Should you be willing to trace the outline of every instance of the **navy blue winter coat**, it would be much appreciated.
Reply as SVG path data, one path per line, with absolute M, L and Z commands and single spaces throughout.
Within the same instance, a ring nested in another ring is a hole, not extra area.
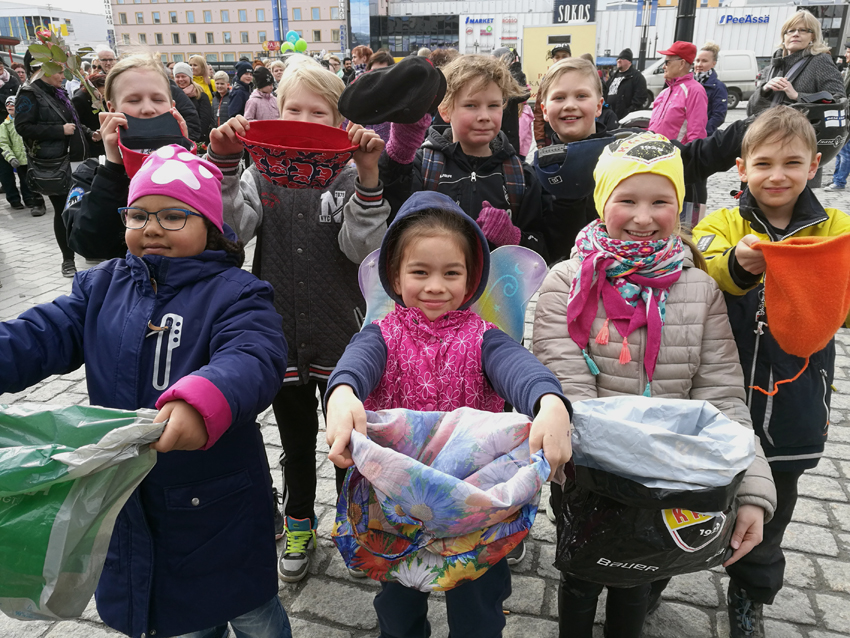
M 708 102 L 707 114 L 708 118 L 706 126 L 706 137 L 711 136 L 725 120 L 728 108 L 727 102 L 728 98 L 727 88 L 724 83 L 720 81 L 714 69 L 711 69 L 707 78 L 701 83 L 706 91 Z
M 75 275 L 71 294 L 27 310 L 18 319 L 0 324 L 0 393 L 19 391 L 51 375 L 70 372 L 84 363 L 91 404 L 127 409 L 152 408 L 168 399 L 185 399 L 203 414 L 210 437 L 205 450 L 165 452 L 119 514 L 96 595 L 98 612 L 107 625 L 136 638 L 144 634 L 164 638 L 218 625 L 267 603 L 278 592 L 270 474 L 256 416 L 270 404 L 281 385 L 288 355 L 279 314 L 273 309 L 271 285 L 236 267 L 234 259 L 222 251 L 207 251 L 191 258 L 137 257 L 129 254 Z M 153 331 L 148 323 L 170 329 Z

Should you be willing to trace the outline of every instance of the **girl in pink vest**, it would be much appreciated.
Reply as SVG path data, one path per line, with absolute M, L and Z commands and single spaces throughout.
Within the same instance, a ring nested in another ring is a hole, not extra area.
M 353 428 L 366 435 L 366 410 L 401 408 L 425 411 L 450 411 L 463 406 L 500 413 L 506 399 L 521 413 L 534 417 L 529 437 L 531 454 L 541 449 L 553 469 L 570 459 L 570 407 L 555 376 L 521 345 L 469 308 L 484 292 L 489 270 L 489 254 L 486 240 L 478 225 L 448 197 L 437 192 L 415 192 L 404 204 L 385 235 L 380 251 L 379 274 L 386 292 L 396 301 L 396 308 L 383 319 L 362 329 L 351 341 L 329 381 L 326 397 L 327 433 L 331 461 L 342 468 L 353 465 L 348 447 Z M 509 568 L 504 558 L 479 578 L 446 592 L 449 628 L 452 636 L 490 638 L 501 635 L 505 622 L 501 604 L 511 593 Z M 404 638 L 431 634 L 427 618 L 427 593 L 405 587 L 397 583 L 384 583 L 374 602 L 383 638 Z

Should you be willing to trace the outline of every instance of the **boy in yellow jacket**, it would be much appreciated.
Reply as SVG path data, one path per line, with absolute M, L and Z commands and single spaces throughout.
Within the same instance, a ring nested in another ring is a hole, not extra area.
M 773 397 L 753 389 L 753 385 L 773 391 L 775 381 L 792 378 L 803 368 L 805 360 L 783 352 L 771 334 L 764 299 L 765 258 L 762 252 L 751 247 L 756 242 L 776 242 L 792 237 L 827 237 L 850 233 L 850 216 L 839 210 L 822 206 L 806 183 L 816 172 L 820 161 L 814 129 L 804 115 L 790 107 L 780 106 L 765 112 L 748 128 L 737 163 L 740 178 L 746 185 L 737 208 L 718 210 L 703 219 L 693 230 L 693 237 L 708 262 L 708 271 L 726 294 L 729 317 L 735 335 L 747 387 L 747 400 L 754 426 L 771 467 L 777 491 L 777 504 L 774 518 L 763 528 L 763 542 L 727 570 L 731 578 L 727 597 L 731 636 L 764 636 L 762 605 L 772 603 L 783 582 L 785 561 L 780 545 L 786 528 L 791 519 L 797 498 L 797 483 L 804 470 L 815 467 L 823 453 L 829 422 L 829 407 L 835 360 L 835 341 L 810 357 L 809 365 L 798 379 L 783 386 Z

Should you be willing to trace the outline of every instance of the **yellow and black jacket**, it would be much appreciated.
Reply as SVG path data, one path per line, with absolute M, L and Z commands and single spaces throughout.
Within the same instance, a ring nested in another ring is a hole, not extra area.
M 766 456 L 774 471 L 795 471 L 815 467 L 822 455 L 828 432 L 830 402 L 835 360 L 835 341 L 811 356 L 808 367 L 801 377 L 792 383 L 780 386 L 779 393 L 771 397 L 751 388 L 757 386 L 771 390 L 775 381 L 792 378 L 804 366 L 804 359 L 783 352 L 769 332 L 769 321 L 764 304 L 763 275 L 755 276 L 743 270 L 735 259 L 735 246 L 745 235 L 752 234 L 764 241 L 780 241 L 791 237 L 832 236 L 850 233 L 850 216 L 837 209 L 824 209 L 808 186 L 799 197 L 789 226 L 781 232 L 771 226 L 748 190 L 743 191 L 739 208 L 718 210 L 704 218 L 693 230 L 694 239 L 707 261 L 709 273 L 725 293 L 729 318 L 737 344 L 747 387 L 747 400 L 755 430 L 760 437 Z

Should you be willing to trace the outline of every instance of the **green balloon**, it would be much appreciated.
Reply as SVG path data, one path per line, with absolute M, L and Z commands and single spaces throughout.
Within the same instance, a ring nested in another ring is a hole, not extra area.
M 296 41 L 295 46 L 295 50 L 299 52 L 304 52 L 307 48 L 307 42 L 302 38 L 301 38 Z
M 290 42 L 286 41 L 281 44 L 281 50 L 284 51 L 294 51 L 295 49 L 294 45 Z

